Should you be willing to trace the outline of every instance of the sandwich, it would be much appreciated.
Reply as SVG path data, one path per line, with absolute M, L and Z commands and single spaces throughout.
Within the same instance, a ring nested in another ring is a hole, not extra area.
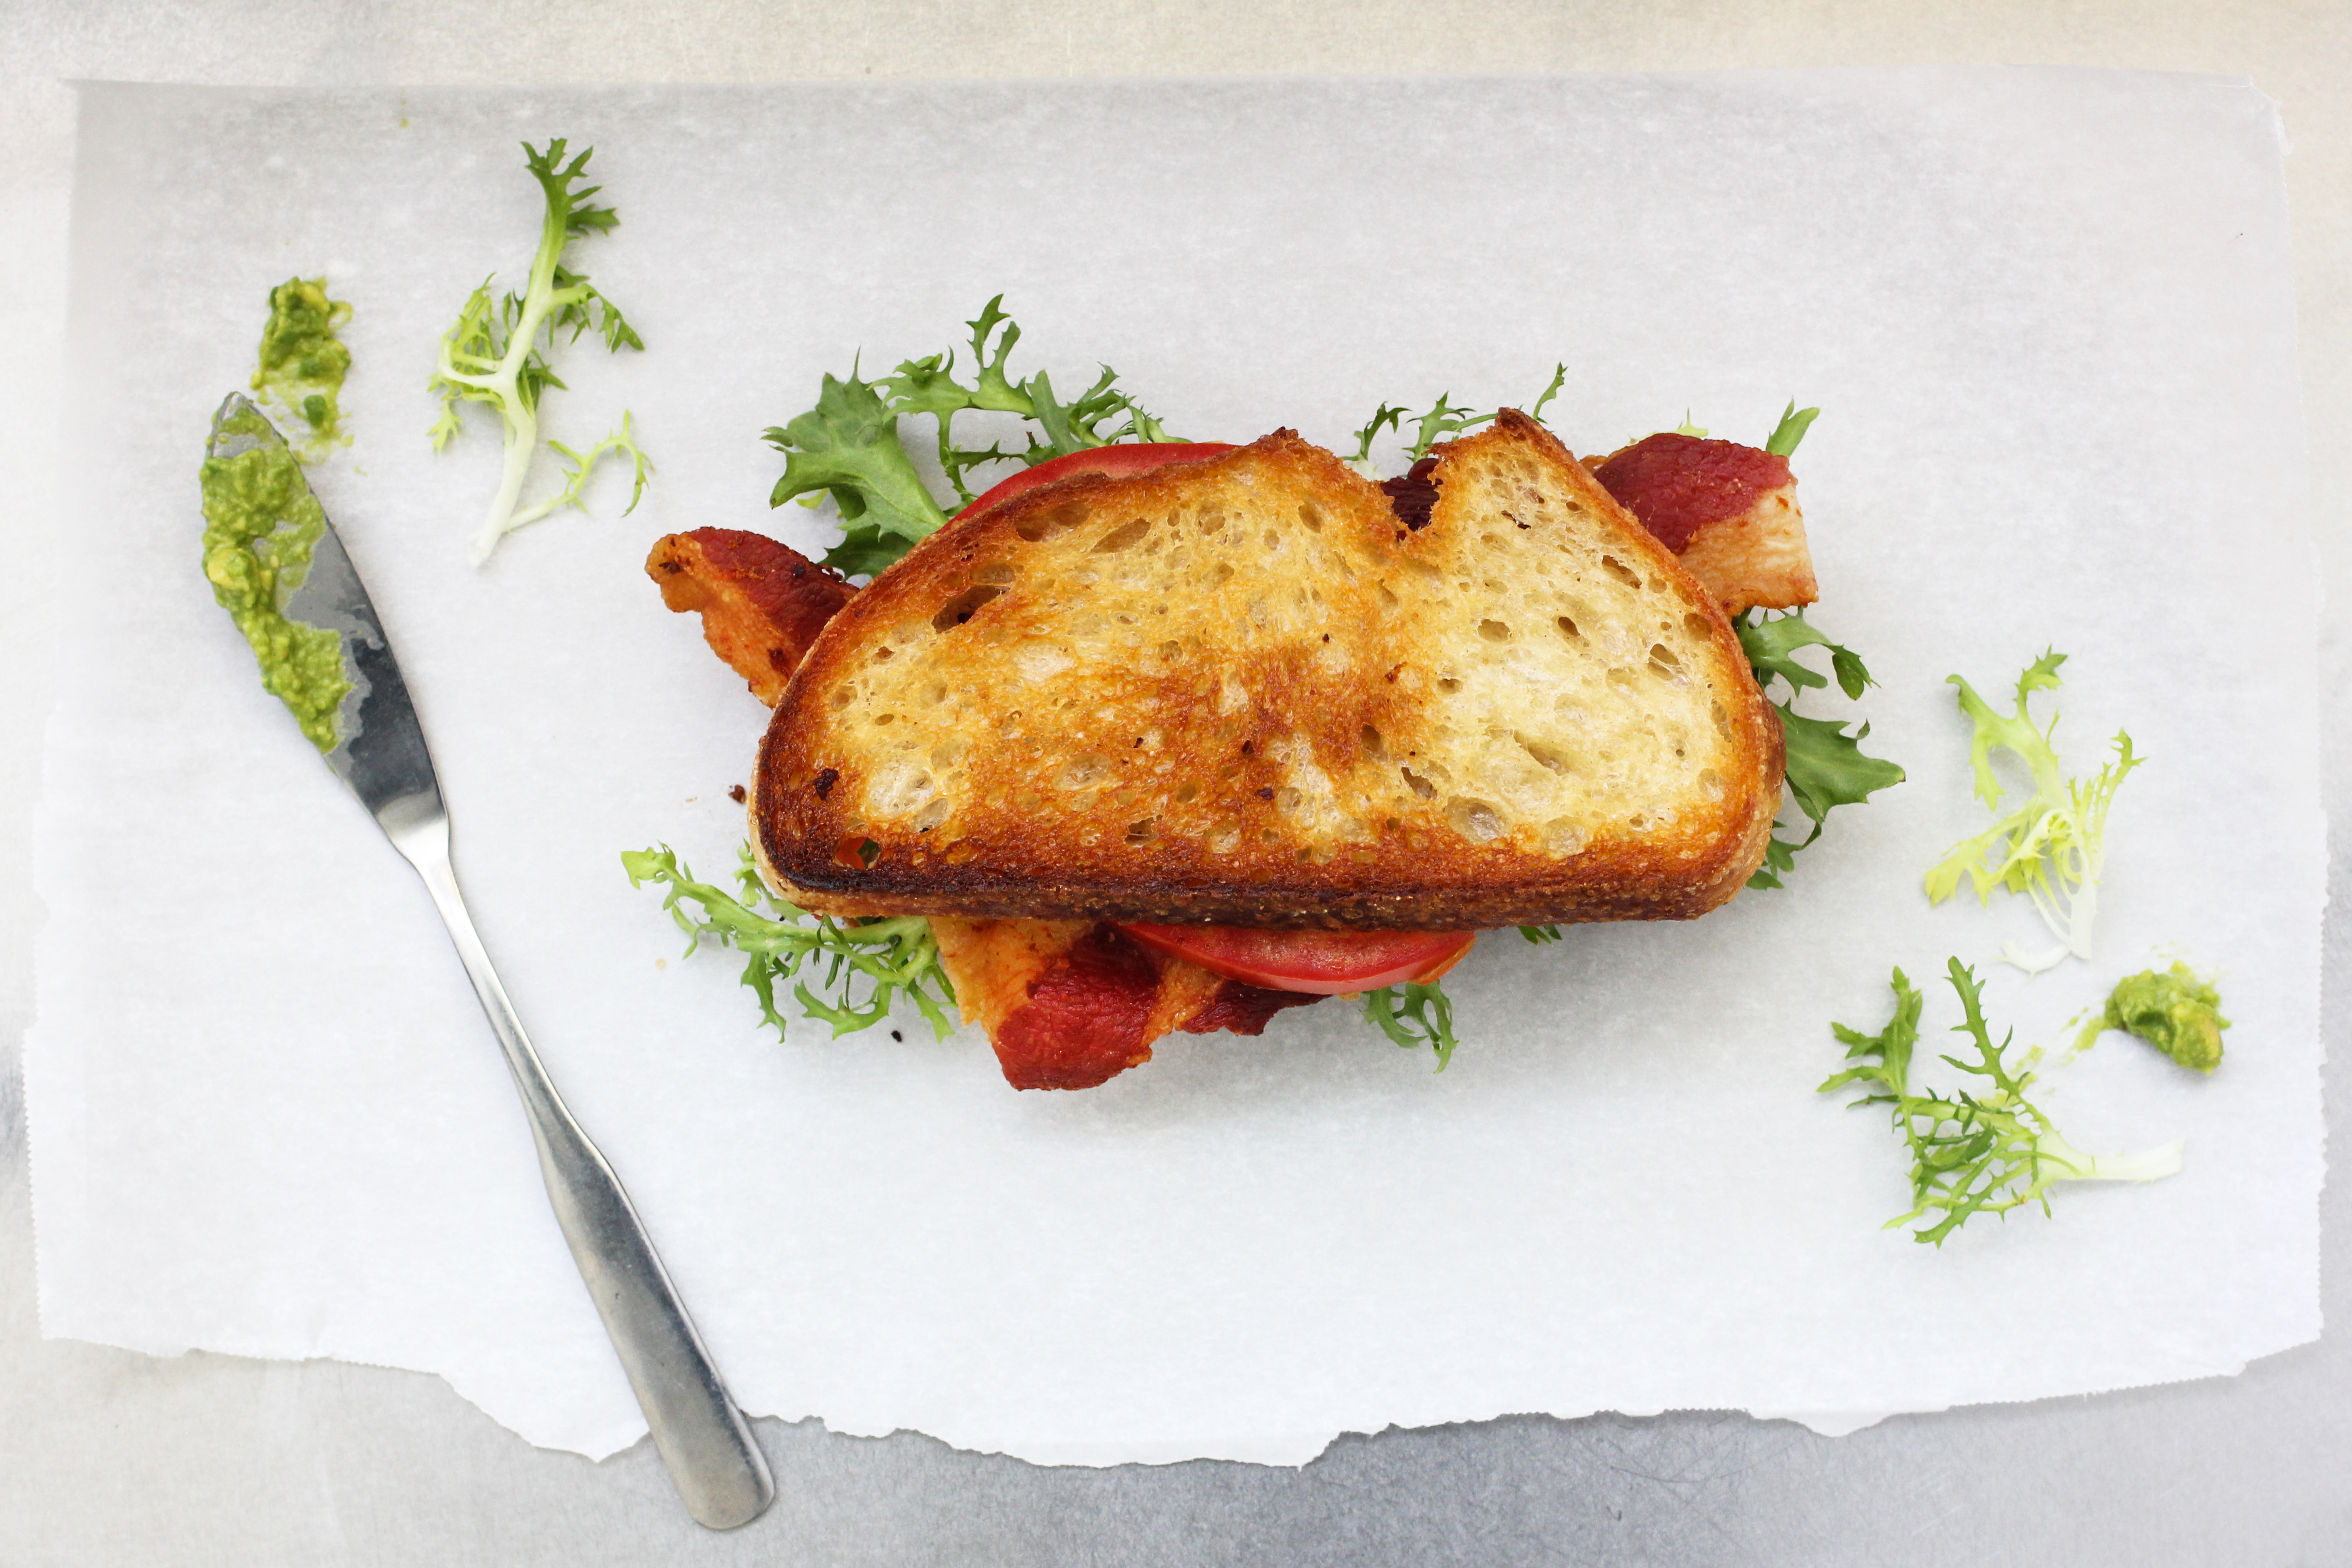
M 1147 442 L 1090 447 L 1030 468 L 969 505 L 862 586 L 761 533 L 709 528 L 661 539 L 646 563 L 670 609 L 699 613 L 708 642 L 772 710 L 747 795 L 752 854 L 767 888 L 793 909 L 845 923 L 926 918 L 964 1019 L 982 1025 L 1015 1088 L 1089 1088 L 1143 1062 L 1170 1032 L 1260 1032 L 1276 1012 L 1337 994 L 1423 994 L 1488 929 L 1703 916 L 1760 875 L 1782 798 L 1785 717 L 1761 692 L 1733 616 L 1811 603 L 1816 588 L 1785 454 L 1675 432 L 1580 462 L 1538 420 L 1507 408 L 1381 482 L 1285 429 L 1244 446 Z

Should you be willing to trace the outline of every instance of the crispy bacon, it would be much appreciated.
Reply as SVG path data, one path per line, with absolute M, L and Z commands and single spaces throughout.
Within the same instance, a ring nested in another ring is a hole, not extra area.
M 1790 608 L 1811 603 L 1818 596 L 1792 478 L 1785 457 L 1734 443 L 1661 432 L 1591 463 L 1594 478 L 1639 520 L 1734 616 L 1752 607 Z
M 1171 1032 L 1260 1034 L 1275 1012 L 1321 999 L 1312 994 L 1270 991 L 1223 979 L 1187 963 L 1153 952 L 1110 926 L 1087 922 L 938 917 L 931 923 L 961 1012 L 987 1031 L 1008 1081 L 1017 1088 L 1091 1088 L 1151 1058 L 1151 1044 Z
M 1179 1026 L 1186 1033 L 1202 1034 L 1224 1031 L 1245 1036 L 1260 1036 L 1276 1012 L 1324 1000 L 1320 994 L 1271 990 L 1232 980 L 1223 980 L 1207 1005 L 1195 1012 Z
M 1653 435 L 1612 454 L 1593 468 L 1594 477 L 1667 548 L 1679 554 L 1701 528 L 1746 513 L 1761 495 L 1792 482 L 1785 458 L 1739 444 L 1668 432 Z
M 1027 984 L 1025 999 L 991 1036 L 1006 1080 L 1016 1089 L 1090 1089 L 1151 1057 L 1149 1026 L 1159 989 L 1159 972 L 1144 951 L 1107 926 L 1095 925 Z
M 934 917 L 930 923 L 942 964 L 955 990 L 958 1009 L 966 1022 L 978 1024 L 992 1037 L 1028 999 L 1030 984 L 1059 962 L 1091 927 L 1088 921 Z
M 706 640 L 721 659 L 748 679 L 753 694 L 768 707 L 776 705 L 791 676 L 824 625 L 857 590 L 841 576 L 768 536 L 740 531 L 707 528 L 665 537 L 654 546 L 646 566 L 671 611 L 700 613 Z

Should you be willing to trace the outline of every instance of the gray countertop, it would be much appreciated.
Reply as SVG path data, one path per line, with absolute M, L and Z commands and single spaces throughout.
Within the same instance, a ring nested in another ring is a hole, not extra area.
M 1561 1421 L 1538 1416 L 1347 1438 L 1299 1470 L 1213 1462 L 1102 1470 L 1045 1468 L 956 1451 L 922 1436 L 842 1438 L 814 1424 L 759 1423 L 782 1494 L 762 1521 L 726 1537 L 690 1525 L 645 1444 L 604 1463 L 532 1448 L 430 1376 L 331 1363 L 266 1363 L 200 1352 L 168 1361 L 37 1335 L 17 1045 L 31 1009 L 30 818 L 51 679 L 46 627 L 92 574 L 26 552 L 45 521 L 21 489 L 0 500 L 18 568 L 0 586 L 0 1563 L 2352 1563 L 2352 1354 L 2336 1333 L 2222 1379 L 2085 1398 L 1898 1417 L 1840 1439 L 1729 1413 Z M 386 0 L 176 8 L 0 1 L 0 342 L 6 344 L 0 433 L 36 406 L 61 321 L 70 97 L 50 82 L 76 78 L 289 84 L 1537 71 L 1996 61 L 2199 70 L 2247 76 L 2281 102 L 2295 150 L 2289 162 L 2322 574 L 2341 588 L 2352 529 L 2352 7 L 2275 0 L 2144 5 L 1699 0 L 1688 5 L 1406 3 L 862 5 L 684 3 L 667 8 Z M 2352 1209 L 2339 1185 L 2323 1199 L 2325 1307 L 2352 1300 Z M 2339 918 L 2326 942 L 2328 1038 L 2343 1037 L 2347 942 Z M 2327 682 L 2329 801 L 2342 774 L 2343 680 Z M 2322 637 L 2326 674 L 2343 668 L 2340 610 Z M 2064 1302 L 2020 1302 L 2020 1333 Z M 2338 1115 L 2347 1069 L 2340 1051 L 2326 1078 Z

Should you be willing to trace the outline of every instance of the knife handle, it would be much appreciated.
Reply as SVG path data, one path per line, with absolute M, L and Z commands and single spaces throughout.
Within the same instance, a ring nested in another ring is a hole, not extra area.
M 450 859 L 447 819 L 436 799 L 431 807 L 386 832 L 428 888 L 504 1053 L 525 1105 L 554 1214 L 650 1427 L 651 1435 L 688 1510 L 698 1522 L 715 1530 L 733 1529 L 760 1516 L 775 1496 L 772 1472 L 745 1417 L 735 1405 L 616 1174 L 563 1104 L 504 992 L 463 900 Z

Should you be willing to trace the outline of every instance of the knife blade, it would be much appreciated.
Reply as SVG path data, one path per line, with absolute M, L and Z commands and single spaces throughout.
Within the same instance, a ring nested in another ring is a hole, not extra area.
M 327 521 L 305 572 L 279 605 L 287 618 L 336 634 L 349 686 L 335 713 L 335 744 L 323 756 L 425 881 L 497 1038 L 526 1109 L 551 1206 L 649 1426 L 654 1441 L 690 1515 L 709 1529 L 729 1530 L 760 1516 L 775 1496 L 771 1468 L 656 1254 L 650 1237 L 613 1169 L 565 1107 L 509 999 L 466 908 L 451 859 L 449 823 L 420 721 L 381 621 L 331 521 Z M 206 455 L 224 461 L 286 443 L 248 398 L 232 393 L 215 414 Z

